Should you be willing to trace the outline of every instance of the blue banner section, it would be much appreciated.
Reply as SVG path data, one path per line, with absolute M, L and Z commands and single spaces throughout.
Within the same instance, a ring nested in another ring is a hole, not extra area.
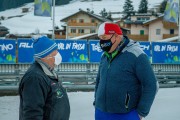
M 33 43 L 32 39 L 18 39 L 18 63 L 31 63 L 34 61 L 33 54 L 34 56 Z
M 87 63 L 88 61 L 87 45 L 87 41 L 85 40 L 56 40 L 56 42 L 58 45 L 58 49 L 60 53 L 62 56 L 62 62 L 77 63 Z
M 179 65 L 180 61 L 180 43 L 164 42 L 166 43 L 162 42 L 164 43 L 157 42 L 153 42 L 152 45 L 152 55 L 153 63 L 178 63 Z
M 11 40 L 5 39 L 7 40 L 1 39 L 0 40 L 0 64 L 9 63 L 16 63 L 16 41 L 15 40 Z
M 97 40 L 88 40 L 90 41 L 82 40 L 55 40 L 58 46 L 58 51 L 61 53 L 62 57 L 62 62 L 67 63 L 86 63 L 90 62 L 91 63 L 95 63 L 100 62 L 101 57 L 103 53 L 99 45 L 99 41 Z M 30 63 L 34 62 L 34 57 L 33 59 L 34 52 L 33 47 L 33 43 L 32 39 L 18 39 L 17 43 L 16 45 L 16 40 L 0 39 L 0 64 L 13 63 Z M 149 42 L 139 42 L 142 49 L 148 56 L 151 63 L 170 64 L 180 64 L 180 43 L 176 42 L 152 42 L 152 44 Z
M 101 57 L 103 53 L 102 49 L 100 48 L 99 41 L 95 40 L 91 40 L 90 42 L 89 40 L 89 61 L 92 62 L 100 62 Z
M 151 46 L 150 42 L 139 42 L 140 44 L 140 46 L 142 49 L 147 55 L 151 63 L 152 63 L 152 59 L 151 50 Z

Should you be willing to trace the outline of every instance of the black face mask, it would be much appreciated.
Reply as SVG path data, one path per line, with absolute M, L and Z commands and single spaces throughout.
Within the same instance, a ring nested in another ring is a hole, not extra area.
M 110 51 L 111 48 L 114 43 L 111 42 L 111 39 L 114 35 L 114 33 L 110 39 L 106 40 L 104 40 L 100 39 L 100 46 L 102 50 L 107 52 Z

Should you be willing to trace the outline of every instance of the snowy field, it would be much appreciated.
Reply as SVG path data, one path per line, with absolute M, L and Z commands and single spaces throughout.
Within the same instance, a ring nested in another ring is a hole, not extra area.
M 162 88 L 164 89 L 160 89 L 157 95 L 151 110 L 149 116 L 143 119 L 144 120 L 180 120 L 180 88 Z M 94 120 L 94 108 L 92 104 L 94 97 L 93 98 L 94 94 L 93 92 L 70 92 L 72 93 L 68 93 L 70 101 L 71 109 L 71 113 L 70 120 Z M 18 120 L 18 113 L 19 101 L 19 97 L 17 96 L 3 96 L 5 97 L 0 97 L 0 120 Z

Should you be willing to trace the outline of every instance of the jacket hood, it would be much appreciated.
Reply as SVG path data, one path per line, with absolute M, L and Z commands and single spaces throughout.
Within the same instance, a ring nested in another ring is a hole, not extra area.
M 140 46 L 139 42 L 129 39 L 129 44 L 128 42 L 127 46 L 121 51 L 124 52 L 134 47 L 140 47 Z M 124 39 L 128 39 L 125 35 L 124 38 Z

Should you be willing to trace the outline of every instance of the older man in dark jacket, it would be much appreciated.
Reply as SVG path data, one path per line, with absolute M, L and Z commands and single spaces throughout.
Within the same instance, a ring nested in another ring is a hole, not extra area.
M 66 92 L 59 81 L 57 76 L 54 70 L 55 65 L 59 65 L 60 64 L 62 59 L 60 54 L 57 50 L 57 44 L 53 41 L 44 36 L 35 40 L 33 48 L 34 48 L 34 55 L 35 61 L 25 74 L 22 79 L 19 86 L 20 104 L 19 116 L 19 120 L 69 120 L 70 111 L 70 107 L 68 97 Z

